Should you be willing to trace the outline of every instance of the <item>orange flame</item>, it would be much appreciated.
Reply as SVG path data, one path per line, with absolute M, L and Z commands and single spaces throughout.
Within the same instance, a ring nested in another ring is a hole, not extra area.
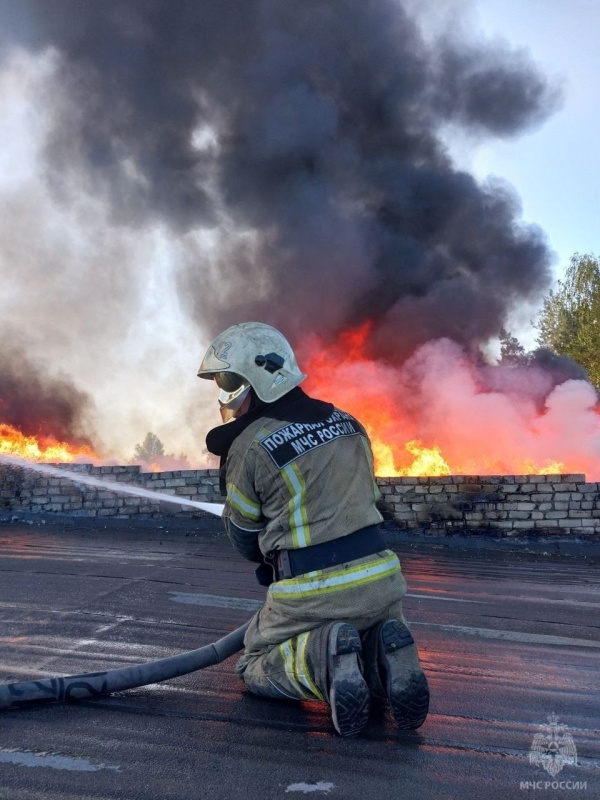
M 17 457 L 21 459 L 38 462 L 69 463 L 83 458 L 94 461 L 99 459 L 88 445 L 78 446 L 59 441 L 51 436 L 27 436 L 11 425 L 0 423 L 0 455 Z
M 556 474 L 568 472 L 595 472 L 589 458 L 579 458 L 575 451 L 571 457 L 564 457 L 564 448 L 556 447 L 556 432 L 542 412 L 528 407 L 528 417 L 514 413 L 507 420 L 495 419 L 497 430 L 486 431 L 486 435 L 476 435 L 470 423 L 468 409 L 461 414 L 455 413 L 451 423 L 441 413 L 434 423 L 423 408 L 423 394 L 407 388 L 411 381 L 401 369 L 373 360 L 366 352 L 366 344 L 373 324 L 368 322 L 357 328 L 343 333 L 334 345 L 325 347 L 315 339 L 307 341 L 298 349 L 308 377 L 305 388 L 312 395 L 330 401 L 357 417 L 365 427 L 371 439 L 376 475 L 393 477 L 439 476 L 457 474 Z M 484 409 L 490 398 L 512 410 L 510 394 L 479 391 L 474 378 L 468 400 L 480 410 Z M 474 371 L 465 355 L 456 369 L 469 378 Z M 525 439 L 534 443 L 535 455 L 517 452 Z M 600 416 L 596 415 L 596 430 L 600 432 Z M 455 401 L 452 410 L 460 409 L 460 403 Z

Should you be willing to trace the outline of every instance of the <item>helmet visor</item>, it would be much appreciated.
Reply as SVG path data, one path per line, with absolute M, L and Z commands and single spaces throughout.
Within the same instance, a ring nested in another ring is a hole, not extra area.
M 218 399 L 222 421 L 227 422 L 234 418 L 247 396 L 250 390 L 250 383 L 245 379 L 235 373 L 223 372 L 215 374 L 214 379 L 220 389 Z
M 218 372 L 214 374 L 214 379 L 218 387 L 223 391 L 229 393 L 235 393 L 243 384 L 248 385 L 248 382 L 243 377 L 236 373 L 230 372 Z

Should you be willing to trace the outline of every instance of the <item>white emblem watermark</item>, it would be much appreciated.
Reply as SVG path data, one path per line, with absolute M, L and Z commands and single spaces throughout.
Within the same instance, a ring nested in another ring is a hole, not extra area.
M 575 743 L 565 724 L 559 724 L 559 719 L 553 712 L 548 718 L 549 724 L 539 726 L 540 731 L 534 735 L 529 756 L 530 763 L 542 767 L 554 778 L 567 765 L 577 766 L 577 752 Z
M 566 725 L 559 722 L 558 716 L 553 713 L 548 718 L 548 724 L 539 725 L 539 732 L 534 735 L 529 755 L 530 764 L 541 767 L 551 776 L 552 780 L 520 781 L 520 789 L 536 789 L 587 790 L 587 781 L 556 780 L 556 776 L 562 771 L 565 766 L 577 766 L 577 751 L 575 742 Z

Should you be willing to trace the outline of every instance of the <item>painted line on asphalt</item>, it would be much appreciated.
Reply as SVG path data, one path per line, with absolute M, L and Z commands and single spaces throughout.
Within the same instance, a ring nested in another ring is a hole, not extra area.
M 264 601 L 254 600 L 236 597 L 228 597 L 209 594 L 199 594 L 169 591 L 172 600 L 180 603 L 215 607 L 241 609 L 244 610 L 257 611 L 264 605 Z
M 521 596 L 511 595 L 507 598 L 500 595 L 490 595 L 488 600 L 477 600 L 457 598 L 440 595 L 406 593 L 406 597 L 420 598 L 434 600 L 436 599 L 453 602 L 474 603 L 483 604 L 499 600 L 506 600 L 539 604 L 545 604 L 558 605 L 568 607 L 576 607 L 600 609 L 600 604 L 591 602 L 566 599 L 547 598 L 536 596 Z
M 564 646 L 575 646 L 591 648 L 600 648 L 600 642 L 553 635 L 537 634 L 514 631 L 468 627 L 464 626 L 436 623 L 411 621 L 408 627 L 423 626 L 484 638 L 536 644 L 544 644 Z
M 543 634 L 537 634 L 505 630 L 478 628 L 465 626 L 425 622 L 413 622 L 408 623 L 410 627 L 419 625 L 482 638 L 521 642 L 533 644 L 540 644 L 577 646 L 591 648 L 600 648 L 600 642 L 590 640 Z M 176 592 L 170 591 L 171 599 L 177 602 L 204 606 L 241 609 L 254 611 L 258 610 L 263 606 L 263 602 L 249 599 L 208 594 L 200 594 Z M 437 599 L 456 599 L 438 596 Z M 469 602 L 482 602 L 480 601 L 465 601 Z M 419 595 L 406 595 L 415 597 Z
M 5 645 L 3 655 L 19 654 L 24 653 L 43 654 L 43 660 L 35 665 L 34 669 L 39 670 L 47 664 L 66 657 L 74 657 L 81 661 L 97 660 L 138 663 L 145 658 L 161 657 L 173 654 L 171 648 L 154 645 L 150 645 L 127 642 L 95 642 L 95 650 L 83 650 L 77 647 L 60 646 L 61 641 L 69 642 L 69 640 L 52 637 L 53 644 L 44 644 L 44 637 L 39 637 L 35 640 L 23 641 L 16 643 L 10 642 Z
M 304 783 L 305 782 L 290 784 L 285 791 L 286 793 L 293 792 L 311 793 L 318 792 L 324 792 L 329 793 L 331 789 L 335 788 L 335 783 L 320 781 L 314 784 Z
M 585 608 L 600 609 L 600 604 L 586 601 L 580 601 L 568 599 L 545 598 L 534 596 L 510 596 L 510 601 L 528 602 L 557 605 L 569 607 L 578 607 Z
M 0 763 L 7 763 L 29 767 L 45 767 L 60 770 L 87 772 L 93 772 L 103 770 L 121 771 L 121 767 L 117 766 L 102 764 L 94 764 L 86 759 L 46 753 L 44 752 L 38 753 L 30 751 L 22 751 L 6 749 L 0 749 Z
M 460 598 L 451 597 L 440 595 L 424 594 L 410 593 L 406 593 L 405 597 L 424 599 L 431 600 L 440 600 L 452 602 L 467 603 L 471 603 L 482 604 L 488 601 L 483 601 Z

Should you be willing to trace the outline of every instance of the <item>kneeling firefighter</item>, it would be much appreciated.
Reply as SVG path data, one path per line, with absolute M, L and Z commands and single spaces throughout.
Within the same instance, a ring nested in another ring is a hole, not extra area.
M 374 477 L 371 444 L 361 423 L 329 403 L 308 397 L 299 386 L 305 377 L 285 336 L 266 324 L 250 322 L 229 327 L 210 344 L 197 375 L 217 382 L 223 424 L 209 432 L 206 441 L 209 451 L 221 457 L 221 481 L 226 490 L 224 525 L 233 545 L 244 557 L 261 565 L 256 571 L 260 583 L 269 587 L 265 604 L 250 622 L 236 671 L 254 695 L 328 702 L 334 725 L 340 736 L 357 735 L 367 723 L 371 697 L 389 702 L 398 727 L 411 730 L 422 725 L 428 712 L 429 690 L 413 639 L 404 621 L 401 601 L 407 589 L 397 556 L 385 547 L 376 502 L 380 496 Z

